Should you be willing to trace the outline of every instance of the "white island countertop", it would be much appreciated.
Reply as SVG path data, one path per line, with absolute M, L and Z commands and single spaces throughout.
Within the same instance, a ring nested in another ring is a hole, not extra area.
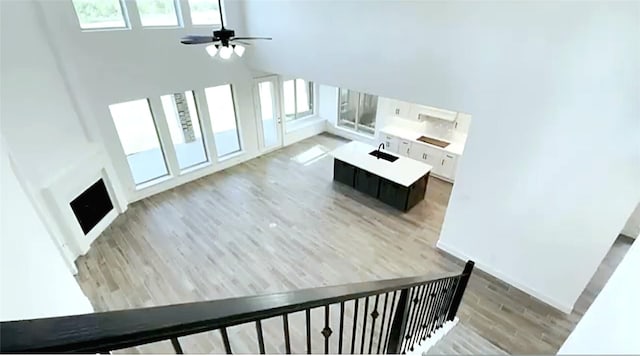
M 393 182 L 407 187 L 413 184 L 419 179 L 431 171 L 432 166 L 423 163 L 385 150 L 381 151 L 400 158 L 393 162 L 391 162 L 368 154 L 373 151 L 378 149 L 370 145 L 355 141 L 352 141 L 334 150 L 330 153 L 334 158 L 347 163 Z

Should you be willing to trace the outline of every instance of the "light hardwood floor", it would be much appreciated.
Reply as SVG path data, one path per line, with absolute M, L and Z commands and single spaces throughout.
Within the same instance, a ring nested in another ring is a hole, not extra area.
M 97 311 L 102 311 L 243 296 L 371 280 L 427 274 L 460 273 L 463 263 L 435 248 L 453 185 L 433 178 L 429 180 L 426 199 L 407 213 L 402 213 L 356 191 L 332 181 L 332 158 L 328 156 L 305 163 L 300 162 L 301 155 L 313 148 L 331 150 L 347 141 L 324 134 L 132 204 L 94 243 L 88 254 L 78 259 L 78 281 Z M 478 270 L 473 274 L 459 313 L 460 322 L 508 353 L 555 353 L 599 291 L 630 245 L 629 240 L 618 240 L 571 314 L 565 315 L 530 297 L 526 294 Z M 186 352 L 223 352 L 218 335 L 199 335 L 183 338 Z M 170 352 L 169 342 L 127 351 Z M 241 337 L 256 338 L 254 329 L 236 331 Z M 258 352 L 248 347 L 234 344 L 234 352 Z M 271 351 L 281 351 L 281 344 L 272 344 Z

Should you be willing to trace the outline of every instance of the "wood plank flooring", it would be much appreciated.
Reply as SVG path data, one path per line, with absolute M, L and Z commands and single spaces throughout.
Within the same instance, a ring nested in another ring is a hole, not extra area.
M 452 184 L 430 178 L 426 198 L 408 213 L 402 213 L 352 189 L 332 181 L 332 157 L 315 158 L 314 152 L 332 150 L 347 141 L 324 134 L 132 204 L 94 243 L 88 254 L 77 260 L 79 272 L 77 280 L 97 311 L 103 311 L 244 296 L 388 278 L 430 274 L 460 273 L 463 263 L 435 248 L 452 188 Z M 555 353 L 604 284 L 630 245 L 629 240 L 618 240 L 571 314 L 565 315 L 530 297 L 526 294 L 480 271 L 474 271 L 459 313 L 460 322 L 508 353 Z M 223 352 L 219 334 L 209 333 L 183 338 L 185 352 Z M 169 341 L 137 348 L 126 352 L 172 352 Z M 282 323 L 275 319 L 270 327 L 265 324 L 265 339 L 282 339 Z M 255 327 L 233 330 L 232 340 L 255 340 Z M 234 343 L 234 352 L 257 352 L 251 341 Z M 267 346 L 267 352 L 283 352 L 282 343 L 275 341 Z M 295 344 L 293 352 L 304 352 L 303 346 Z M 292 338 L 301 332 L 293 326 Z
M 507 353 L 490 342 L 471 329 L 461 324 L 457 324 L 440 340 L 427 351 L 425 355 L 506 355 Z

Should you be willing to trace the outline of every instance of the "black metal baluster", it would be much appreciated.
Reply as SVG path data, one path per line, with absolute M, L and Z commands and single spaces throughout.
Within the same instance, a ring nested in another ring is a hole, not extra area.
M 449 302 L 449 295 L 451 292 L 452 288 L 452 284 L 453 278 L 447 281 L 446 285 L 445 290 L 443 293 L 443 298 L 438 315 L 437 320 L 437 324 L 440 328 L 443 324 L 445 319 L 446 319 L 448 302 Z
M 354 354 L 355 348 L 355 342 L 357 327 L 357 322 L 359 299 L 355 299 L 354 306 L 354 315 L 353 322 L 352 335 L 351 350 L 351 354 Z
M 232 354 L 232 352 L 228 336 L 227 331 L 225 327 L 224 327 L 220 329 L 220 330 L 223 341 L 224 346 L 226 354 Z
M 262 328 L 260 319 L 259 321 L 258 319 L 255 324 L 256 325 L 256 329 L 258 341 L 259 350 L 260 354 L 265 354 L 265 348 L 263 334 Z
M 400 354 L 406 329 L 407 318 L 409 310 L 410 298 L 409 294 L 409 289 L 403 289 L 400 294 L 395 313 L 393 317 L 393 321 L 389 338 L 388 348 L 386 349 L 386 353 L 395 354 Z
M 184 354 L 183 350 L 179 342 L 177 337 L 173 338 L 171 338 L 171 342 L 176 354 Z
M 369 349 L 368 354 L 371 354 L 372 347 L 373 343 L 375 327 L 377 318 L 379 315 L 378 311 L 377 311 L 379 299 L 379 294 L 375 297 L 373 310 L 371 314 L 372 320 L 372 324 L 371 328 Z
M 410 309 L 410 313 L 408 319 L 408 323 L 404 339 L 404 343 L 403 352 L 404 353 L 411 348 L 410 341 L 413 335 L 413 330 L 416 320 L 416 314 L 417 308 L 419 301 L 419 297 L 421 290 L 421 286 L 416 286 L 412 288 L 411 300 L 408 305 Z
M 417 306 L 416 313 L 414 320 L 413 329 L 410 343 L 411 351 L 413 351 L 416 343 L 419 342 L 419 333 L 421 329 L 420 327 L 421 321 L 421 315 L 422 315 L 425 303 L 425 296 L 428 289 L 426 285 L 421 285 L 421 291 L 419 297 L 419 302 Z
M 282 315 L 283 321 L 283 327 L 285 342 L 285 353 L 287 354 L 291 354 L 290 337 L 289 331 L 288 314 L 284 314 Z
M 387 305 L 389 293 L 385 293 L 383 311 L 380 329 L 376 354 L 379 354 L 382 343 L 382 339 L 384 330 L 384 326 L 386 315 Z
M 450 309 L 448 313 L 447 320 L 454 320 L 456 315 L 467 285 L 471 274 L 473 270 L 474 266 L 474 261 L 468 261 L 465 265 L 464 269 L 459 279 L 457 284 L 455 293 L 453 297 Z
M 310 323 L 311 325 L 311 320 L 310 309 L 305 310 L 306 326 L 306 338 L 307 350 L 307 354 L 311 354 L 312 353 L 311 348 L 311 328 Z
M 385 340 L 383 350 L 384 353 L 388 353 L 387 350 L 388 342 L 390 333 L 391 333 L 392 320 L 394 319 L 394 310 L 398 311 L 397 310 L 396 298 L 397 292 L 397 291 L 394 291 L 392 298 L 392 302 L 390 306 L 390 311 L 389 318 L 387 326 L 387 331 L 385 336 Z
M 437 281 L 433 284 L 435 284 L 434 290 L 431 292 L 430 297 L 432 299 L 428 317 L 426 321 L 427 337 L 431 337 L 433 330 L 433 319 L 436 313 L 436 308 L 438 300 L 438 292 L 441 287 L 442 281 Z
M 459 278 L 453 278 L 450 283 L 449 290 L 447 294 L 447 297 L 445 305 L 443 311 L 442 315 L 443 321 L 442 319 L 443 325 L 447 320 L 448 322 L 448 316 L 453 300 L 456 291 L 457 285 Z
M 431 296 L 434 291 L 436 287 L 436 283 L 429 283 L 427 287 L 427 292 L 425 296 L 426 301 L 425 302 L 425 309 L 420 319 L 420 331 L 419 336 L 420 340 L 425 340 L 427 336 L 426 337 L 427 330 L 427 324 L 430 312 L 433 305 L 433 297 Z
M 344 301 L 340 303 L 340 320 L 339 333 L 338 350 L 338 354 L 342 354 L 343 337 L 344 325 Z
M 364 354 L 364 346 L 366 335 L 367 318 L 369 302 L 369 297 L 365 297 L 365 304 L 363 316 L 363 322 L 361 344 L 360 354 Z
M 329 327 L 330 311 L 330 305 L 326 305 L 325 308 L 325 326 L 321 333 L 325 338 L 324 346 L 325 354 L 329 354 L 329 337 L 331 336 L 332 332 L 331 328 Z
M 439 301 L 437 307 L 437 312 L 434 319 L 434 330 L 438 330 L 441 326 L 439 322 L 442 311 L 442 306 L 444 302 L 445 297 L 448 290 L 447 285 L 448 287 L 448 281 L 449 280 L 445 279 L 443 285 L 443 287 L 439 293 Z

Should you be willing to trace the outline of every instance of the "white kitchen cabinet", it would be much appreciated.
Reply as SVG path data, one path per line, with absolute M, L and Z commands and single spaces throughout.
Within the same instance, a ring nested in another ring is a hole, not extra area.
M 457 163 L 457 155 L 446 152 L 442 155 L 440 167 L 438 174 L 453 181 L 455 178 Z
M 389 151 L 393 152 L 398 153 L 399 149 L 399 143 L 400 139 L 394 136 L 382 133 L 381 136 L 381 140 L 384 144 L 386 150 Z
M 471 122 L 471 116 L 472 115 L 460 112 L 457 115 L 454 128 L 457 132 L 466 133 L 464 134 L 468 133 L 470 124 Z
M 392 115 L 403 118 L 410 118 L 410 113 L 412 104 L 403 101 L 397 100 L 393 100 L 392 103 L 391 107 L 392 111 Z
M 442 156 L 442 150 L 428 145 L 427 144 L 413 143 L 410 156 L 412 158 L 430 165 L 434 167 L 434 172 L 440 164 Z
M 411 148 L 412 144 L 411 141 L 405 140 L 400 140 L 399 143 L 399 148 L 398 153 L 405 156 L 410 157 Z

